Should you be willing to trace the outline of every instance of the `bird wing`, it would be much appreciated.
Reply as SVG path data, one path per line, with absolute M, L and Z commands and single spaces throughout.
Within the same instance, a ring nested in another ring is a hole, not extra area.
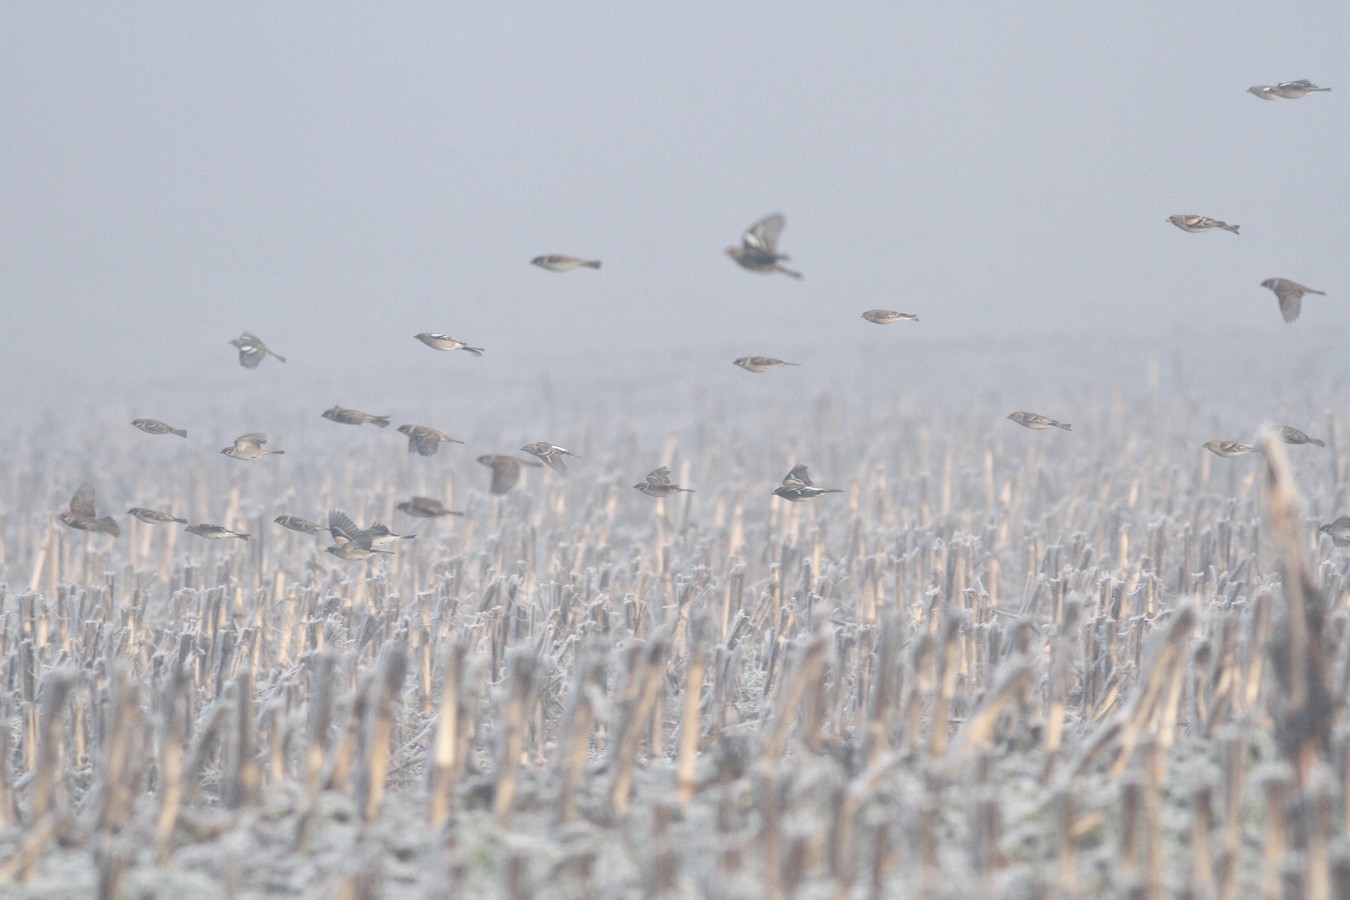
M 785 225 L 785 217 L 779 213 L 773 213 L 761 219 L 752 225 L 743 236 L 743 246 L 748 250 L 761 252 L 772 255 L 776 253 L 776 247 L 777 241 Z
M 645 477 L 648 484 L 671 484 L 669 467 L 665 466 L 661 466 L 650 473 Z
M 335 544 L 340 547 L 348 544 L 352 544 L 368 549 L 370 548 L 370 535 L 361 529 L 343 512 L 339 510 L 331 510 L 329 516 L 329 530 Z
M 798 464 L 791 469 L 789 473 L 785 476 L 782 483 L 787 487 L 808 487 L 813 484 L 809 477 L 807 464 Z
M 235 438 L 235 447 L 251 445 L 260 447 L 268 441 L 266 433 L 249 433 Z
M 1302 292 L 1285 289 L 1277 292 L 1281 314 L 1285 322 L 1293 322 L 1300 316 Z
M 74 516 L 91 518 L 95 517 L 95 491 L 91 484 L 83 483 L 79 487 L 70 501 L 69 508 L 70 514 Z
M 1292 81 L 1278 83 L 1277 87 L 1283 89 L 1306 89 L 1316 87 L 1309 79 L 1301 79 Z

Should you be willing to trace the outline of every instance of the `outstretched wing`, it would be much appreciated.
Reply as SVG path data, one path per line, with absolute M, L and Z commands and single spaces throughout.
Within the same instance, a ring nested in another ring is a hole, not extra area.
M 753 224 L 746 232 L 743 237 L 743 246 L 748 250 L 772 255 L 776 254 L 776 247 L 778 239 L 785 225 L 785 217 L 780 213 L 772 213 Z
M 787 487 L 807 487 L 812 486 L 812 482 L 808 474 L 808 466 L 804 464 L 798 464 L 792 468 L 782 481 L 783 485 Z
M 92 518 L 96 517 L 95 506 L 95 491 L 91 484 L 86 482 L 81 484 L 72 498 L 69 505 L 69 511 L 72 516 Z
M 661 466 L 650 473 L 645 477 L 648 484 L 671 484 L 669 467 L 665 466 Z
M 329 530 L 335 544 L 340 547 L 352 544 L 365 549 L 370 549 L 371 543 L 370 534 L 359 528 L 344 512 L 338 510 L 331 510 L 329 516 Z

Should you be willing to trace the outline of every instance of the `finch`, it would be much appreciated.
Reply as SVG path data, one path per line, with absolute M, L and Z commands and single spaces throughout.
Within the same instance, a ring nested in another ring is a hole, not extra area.
M 773 213 L 759 220 L 749 227 L 742 237 L 742 246 L 726 248 L 726 253 L 742 267 L 766 275 L 777 271 L 796 279 L 801 279 L 803 274 L 780 265 L 781 261 L 787 261 L 791 258 L 777 252 L 778 239 L 785 225 L 785 217 L 779 213 Z

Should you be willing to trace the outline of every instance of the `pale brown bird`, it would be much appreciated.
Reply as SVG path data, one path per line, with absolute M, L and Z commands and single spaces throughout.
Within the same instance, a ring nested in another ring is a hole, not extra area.
M 1327 534 L 1332 540 L 1335 547 L 1350 547 L 1350 515 L 1342 515 L 1334 521 L 1320 526 L 1319 531 Z
M 477 457 L 477 462 L 490 468 L 492 473 L 490 493 L 496 495 L 501 495 L 506 493 L 519 482 L 522 468 L 526 466 L 538 468 L 542 468 L 542 463 L 533 461 L 522 460 L 512 456 L 497 454 L 486 454 Z
M 827 493 L 842 492 L 842 489 L 825 489 L 814 486 L 808 474 L 808 466 L 804 464 L 798 464 L 792 468 L 784 478 L 781 485 L 772 492 L 776 496 L 794 502 L 815 498 Z
M 1281 313 L 1285 322 L 1290 323 L 1296 320 L 1300 316 L 1302 299 L 1305 294 L 1313 294 L 1327 296 L 1325 292 L 1310 288 L 1288 279 L 1276 277 L 1271 277 L 1262 282 L 1261 286 L 1268 288 L 1277 295 Z
M 322 417 L 341 424 L 358 425 L 373 424 L 381 428 L 387 427 L 390 423 L 390 417 L 370 414 L 355 409 L 343 408 L 337 404 L 322 413 Z
M 175 428 L 159 420 L 147 418 L 139 418 L 132 421 L 131 424 L 144 432 L 155 435 L 172 434 L 183 438 L 187 438 L 187 430 Z
M 1320 447 L 1325 447 L 1325 441 L 1311 437 L 1302 431 L 1287 425 L 1272 426 L 1272 429 L 1283 442 L 1293 445 L 1301 445 L 1310 444 Z
M 148 508 L 134 507 L 127 510 L 128 514 L 143 522 L 150 524 L 187 524 L 189 520 L 160 511 Z
M 558 272 L 570 271 L 579 267 L 588 267 L 597 270 L 601 268 L 601 260 L 586 260 L 566 255 L 556 254 L 538 256 L 531 260 L 531 264 L 551 271 Z
M 413 336 L 431 348 L 442 351 L 463 350 L 477 356 L 481 356 L 485 348 L 469 346 L 464 342 L 446 334 L 424 332 Z
M 224 448 L 220 452 L 230 457 L 242 460 L 253 460 L 266 455 L 279 455 L 284 454 L 285 450 L 268 450 L 261 448 L 267 441 L 267 435 L 263 433 L 249 433 L 236 438 L 232 446 Z
M 1191 233 L 1198 233 L 1218 229 L 1229 231 L 1238 235 L 1240 226 L 1228 224 L 1205 216 L 1190 214 L 1176 214 L 1171 216 L 1167 220 L 1182 230 Z
M 776 358 L 765 356 L 748 356 L 734 359 L 734 364 L 752 373 L 765 373 L 784 366 L 798 366 L 799 364 L 784 361 Z
M 452 443 L 463 444 L 464 442 L 453 438 L 438 430 L 425 426 L 409 424 L 399 426 L 398 431 L 408 436 L 409 440 L 408 452 L 430 457 L 438 452 L 439 446 L 443 443 Z
M 250 534 L 237 532 L 216 524 L 201 523 L 189 526 L 185 530 L 189 533 L 211 540 L 218 540 L 234 538 L 246 541 L 250 540 Z
M 681 492 L 694 492 L 693 489 L 685 488 L 671 482 L 669 467 L 661 466 L 647 475 L 645 481 L 635 484 L 634 488 L 651 497 L 662 498 Z
M 1226 458 L 1232 458 L 1256 452 L 1258 448 L 1252 445 L 1236 441 L 1212 440 L 1205 442 L 1202 446 L 1219 456 Z
M 1054 420 L 1042 415 L 1030 412 L 1019 411 L 1007 415 L 1008 418 L 1029 429 L 1041 430 L 1053 427 L 1071 431 L 1071 425 Z
M 400 511 L 410 516 L 422 518 L 434 518 L 444 516 L 464 516 L 463 512 L 450 510 L 445 507 L 442 502 L 436 499 L 420 496 L 414 496 L 410 500 L 401 502 L 395 507 Z
M 579 460 L 582 458 L 564 448 L 545 442 L 532 442 L 522 447 L 520 451 L 528 453 L 537 457 L 550 467 L 561 474 L 566 474 L 568 470 L 564 457 L 569 456 Z
M 280 515 L 275 518 L 274 522 L 290 530 L 311 535 L 318 535 L 322 527 L 319 523 L 311 521 L 295 515 Z
M 268 348 L 262 340 L 248 332 L 243 332 L 240 337 L 228 342 L 239 350 L 240 365 L 250 369 L 257 368 L 259 364 L 268 354 L 285 363 L 286 359 Z
M 94 488 L 87 482 L 80 485 L 70 501 L 68 512 L 58 514 L 58 519 L 69 527 L 79 530 L 103 533 L 115 537 L 120 534 L 120 528 L 115 520 L 109 516 L 97 517 Z
M 728 247 L 725 252 L 742 267 L 752 271 L 764 274 L 779 272 L 796 279 L 803 278 L 801 273 L 782 266 L 781 262 L 790 260 L 789 256 L 777 253 L 778 239 L 785 225 L 785 217 L 779 213 L 773 213 L 756 222 L 743 234 L 741 247 Z
M 1250 87 L 1246 91 L 1264 100 L 1272 101 L 1276 99 L 1300 99 L 1313 92 L 1326 92 L 1332 89 L 1317 86 L 1307 79 L 1300 79 L 1294 81 L 1284 82 L 1274 85 L 1258 85 Z
M 872 309 L 863 313 L 861 317 L 870 322 L 883 325 L 890 324 L 900 321 L 919 321 L 918 315 L 883 309 Z

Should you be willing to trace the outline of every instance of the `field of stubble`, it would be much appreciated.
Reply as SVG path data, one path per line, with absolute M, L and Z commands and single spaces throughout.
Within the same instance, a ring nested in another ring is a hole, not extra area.
M 938 406 L 912 396 L 793 391 L 756 397 L 756 419 L 705 396 L 702 415 L 596 415 L 593 407 L 551 407 L 543 433 L 480 432 L 428 460 L 407 456 L 401 435 L 319 421 L 322 405 L 278 412 L 266 427 L 287 456 L 242 463 L 218 455 L 229 425 L 184 440 L 135 433 L 120 410 L 76 423 L 44 421 L 5 439 L 0 645 L 0 893 L 12 897 L 741 897 L 1348 896 L 1350 557 L 1315 528 L 1350 508 L 1344 416 L 1291 422 L 1328 442 L 1225 461 L 1198 447 L 1223 434 L 1188 397 L 1119 391 L 1041 411 L 1073 422 L 1073 432 L 1029 432 L 1004 419 L 1012 407 L 982 398 Z M 271 524 L 283 512 L 321 520 L 333 508 L 419 536 L 391 558 L 346 562 L 322 552 L 327 543 Z M 490 497 L 476 454 L 515 451 L 524 440 L 554 440 L 584 456 L 567 477 L 535 469 L 506 497 Z M 54 518 L 86 477 L 123 528 L 119 539 L 65 529 Z M 121 514 L 140 504 L 252 533 L 251 542 L 210 542 Z M 769 494 L 795 462 L 808 462 L 817 484 L 845 491 L 793 506 Z M 661 463 L 696 493 L 655 501 L 630 486 Z M 467 516 L 429 523 L 393 509 L 413 493 L 435 496 Z M 214 414 L 248 431 L 262 423 L 228 406 Z

